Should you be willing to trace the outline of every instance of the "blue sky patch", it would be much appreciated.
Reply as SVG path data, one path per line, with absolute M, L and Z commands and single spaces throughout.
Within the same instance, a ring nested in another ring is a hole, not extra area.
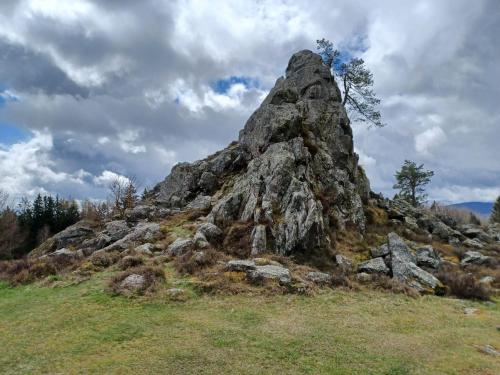
M 6 145 L 10 145 L 27 139 L 31 137 L 31 132 L 18 126 L 4 123 L 0 123 L 0 144 Z
M 259 86 L 259 81 L 254 78 L 243 76 L 232 76 L 227 78 L 218 80 L 214 82 L 210 85 L 214 91 L 220 94 L 226 94 L 232 85 L 236 84 L 243 84 L 247 88 L 254 88 Z

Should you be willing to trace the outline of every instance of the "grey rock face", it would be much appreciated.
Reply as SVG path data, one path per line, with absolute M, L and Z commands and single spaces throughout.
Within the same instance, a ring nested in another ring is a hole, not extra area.
M 176 240 L 168 247 L 167 252 L 169 255 L 173 255 L 176 256 L 181 255 L 188 251 L 194 247 L 194 243 L 192 239 L 180 239 L 180 238 Z
M 482 265 L 487 263 L 490 259 L 490 257 L 484 255 L 477 251 L 469 251 L 465 253 L 465 255 L 461 261 L 461 265 L 463 266 L 472 265 Z
M 93 236 L 95 232 L 89 224 L 83 221 L 81 221 L 58 233 L 53 237 L 56 245 L 56 249 L 60 249 L 74 245 L 81 244 L 85 239 Z
M 383 259 L 384 258 L 374 258 L 359 264 L 358 268 L 358 272 L 362 273 L 377 274 L 388 274 L 390 270 L 389 269 L 386 265 Z
M 145 242 L 152 242 L 158 238 L 161 234 L 160 225 L 157 223 L 140 223 L 130 231 L 131 232 L 119 240 L 109 245 L 102 249 L 104 252 L 116 250 L 121 251 L 125 250 L 129 248 L 134 247 Z
M 283 254 L 304 253 L 330 248 L 328 229 L 332 219 L 341 231 L 346 224 L 357 226 L 362 232 L 366 224 L 361 201 L 369 199 L 369 183 L 362 169 L 358 165 L 358 158 L 353 149 L 352 132 L 346 112 L 341 103 L 340 92 L 328 68 L 323 64 L 320 56 L 309 51 L 302 51 L 292 55 L 285 76 L 278 79 L 274 87 L 259 108 L 253 113 L 240 133 L 239 140 L 220 152 L 205 159 L 191 164 L 185 163 L 175 166 L 168 177 L 153 190 L 158 204 L 168 207 L 187 207 L 198 195 L 211 196 L 213 205 L 207 220 L 221 228 L 231 225 L 235 221 L 253 221 L 258 225 L 266 221 L 266 245 L 274 252 Z M 258 235 L 253 237 L 256 246 L 262 248 L 264 231 L 261 227 L 253 232 Z
M 440 256 L 432 246 L 428 245 L 429 246 L 424 246 L 417 249 L 417 265 L 420 266 L 428 267 L 436 269 L 440 267 L 441 261 Z
M 209 209 L 211 206 L 211 196 L 202 195 L 200 194 L 193 200 L 185 206 L 189 209 L 200 210 L 204 210 L 202 211 Z
M 267 279 L 274 279 L 279 280 L 280 283 L 285 284 L 289 284 L 291 281 L 291 275 L 289 270 L 283 267 L 272 265 L 266 265 L 262 266 L 256 266 L 255 269 L 247 271 L 247 276 L 251 281 L 256 282 L 263 281 Z
M 251 255 L 255 256 L 256 255 L 266 252 L 267 247 L 266 242 L 266 229 L 265 225 L 259 224 L 261 225 L 256 225 L 253 230 L 251 236 L 252 238 Z

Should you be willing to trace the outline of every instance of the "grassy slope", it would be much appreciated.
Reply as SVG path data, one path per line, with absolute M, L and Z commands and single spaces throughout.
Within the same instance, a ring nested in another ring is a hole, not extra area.
M 500 347 L 500 335 L 496 328 L 500 323 L 499 307 L 436 297 L 425 297 L 417 299 L 371 291 L 358 292 L 326 291 L 314 297 L 290 296 L 262 297 L 237 296 L 227 297 L 197 297 L 183 303 L 158 300 L 141 301 L 109 296 L 102 291 L 103 280 L 95 279 L 76 286 L 52 288 L 33 285 L 12 289 L 0 284 L 0 372 L 8 374 L 38 373 L 249 374 L 494 374 L 500 373 L 500 360 L 479 352 L 474 346 L 488 344 Z M 462 307 L 471 305 L 480 310 L 476 316 L 464 316 Z

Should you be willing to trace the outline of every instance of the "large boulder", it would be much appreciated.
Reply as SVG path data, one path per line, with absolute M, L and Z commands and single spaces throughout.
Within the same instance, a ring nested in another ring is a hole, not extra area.
M 66 248 L 72 246 L 79 245 L 86 239 L 93 236 L 95 232 L 92 226 L 88 223 L 84 221 L 80 221 L 73 225 L 68 227 L 62 231 L 58 233 L 53 237 L 55 241 L 56 249 Z
M 420 268 L 416 264 L 416 258 L 403 240 L 395 233 L 390 233 L 388 236 L 388 245 L 390 253 L 390 262 L 393 278 L 414 288 L 421 292 L 432 291 L 436 291 L 442 287 L 442 285 L 438 279 L 428 272 Z
M 114 250 L 121 251 L 133 248 L 143 243 L 149 242 L 153 242 L 158 239 L 161 235 L 160 225 L 156 223 L 141 222 L 136 226 L 126 235 L 122 238 L 101 249 L 103 252 L 114 251 Z
M 282 284 L 289 284 L 291 281 L 291 275 L 289 270 L 283 267 L 274 265 L 265 265 L 261 266 L 256 266 L 255 269 L 250 270 L 247 272 L 247 276 L 250 280 L 254 282 L 258 282 L 268 280 L 278 280 Z

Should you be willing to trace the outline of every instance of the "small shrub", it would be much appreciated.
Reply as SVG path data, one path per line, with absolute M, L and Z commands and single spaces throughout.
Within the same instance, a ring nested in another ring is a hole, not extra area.
M 118 261 L 120 256 L 118 252 L 97 252 L 92 255 L 89 260 L 95 267 L 104 268 L 105 268 L 109 267 L 114 264 Z
M 251 222 L 235 222 L 227 231 L 223 244 L 223 248 L 225 253 L 236 256 L 242 258 L 247 258 L 251 254 L 250 240 L 253 223 Z
M 404 294 L 414 298 L 418 297 L 420 294 L 415 289 L 408 286 L 407 285 L 385 275 L 381 275 L 375 276 L 374 274 L 372 280 L 376 288 L 391 292 L 397 294 Z
M 140 289 L 135 291 L 138 294 L 143 294 L 154 291 L 154 290 L 158 283 L 165 280 L 165 274 L 162 268 L 158 267 L 142 266 L 140 267 L 130 268 L 125 271 L 118 274 L 109 280 L 108 287 L 109 291 L 115 294 L 128 294 L 121 287 L 123 280 L 129 276 L 135 274 L 143 276 L 145 278 L 145 282 Z
M 124 270 L 126 270 L 130 268 L 137 267 L 144 264 L 144 259 L 139 256 L 135 256 L 129 255 L 124 257 L 119 261 L 117 265 L 119 269 Z
M 446 286 L 446 293 L 460 298 L 471 299 L 475 299 L 485 301 L 490 300 L 492 292 L 490 288 L 484 284 L 478 282 L 472 274 L 465 274 L 457 272 L 453 272 L 444 270 L 437 274 L 437 278 Z
M 174 266 L 177 271 L 182 274 L 194 274 L 198 272 L 207 267 L 214 265 L 220 257 L 220 255 L 215 249 L 209 248 L 198 252 L 194 251 L 190 251 L 174 259 Z
M 27 284 L 51 275 L 55 275 L 75 268 L 79 261 L 71 257 L 65 256 L 54 256 L 56 257 L 34 258 L 25 258 L 17 260 L 6 261 L 0 262 L 0 280 L 7 281 L 12 285 Z

